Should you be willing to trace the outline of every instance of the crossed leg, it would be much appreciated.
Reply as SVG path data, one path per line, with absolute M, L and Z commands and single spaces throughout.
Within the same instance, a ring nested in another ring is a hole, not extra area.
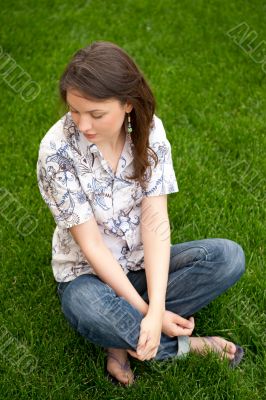
M 171 251 L 168 282 L 166 294 L 166 309 L 186 318 L 208 304 L 236 282 L 244 272 L 245 260 L 242 248 L 236 243 L 226 239 L 205 239 L 172 245 Z M 62 297 L 62 309 L 69 323 L 82 335 L 92 342 L 117 352 L 114 354 L 121 364 L 125 366 L 127 358 L 126 349 L 135 350 L 138 340 L 140 325 L 143 314 L 133 307 L 122 297 L 118 297 L 110 287 L 101 281 L 98 277 L 89 275 L 81 275 L 69 284 L 64 291 Z M 235 344 L 216 337 L 213 341 L 186 337 L 170 338 L 162 333 L 161 340 L 155 359 L 160 360 L 193 351 L 197 351 L 203 353 L 207 343 L 213 348 L 224 350 L 229 359 L 233 357 L 236 350 Z M 136 272 L 131 272 L 127 275 L 133 285 L 148 304 L 145 270 Z M 109 369 L 113 371 L 121 382 L 126 383 L 118 368 L 114 371 L 114 357 L 113 359 L 113 368 L 109 365 Z

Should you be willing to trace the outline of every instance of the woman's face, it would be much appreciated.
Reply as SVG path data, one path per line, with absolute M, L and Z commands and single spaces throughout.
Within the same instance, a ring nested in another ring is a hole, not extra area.
M 122 127 L 124 122 L 125 114 L 131 111 L 133 107 L 126 103 L 123 107 L 117 99 L 100 100 L 92 101 L 82 97 L 81 93 L 74 89 L 67 91 L 66 99 L 72 118 L 78 128 L 88 140 L 97 143 L 99 142 L 104 143 L 116 144 L 117 139 L 122 131 Z

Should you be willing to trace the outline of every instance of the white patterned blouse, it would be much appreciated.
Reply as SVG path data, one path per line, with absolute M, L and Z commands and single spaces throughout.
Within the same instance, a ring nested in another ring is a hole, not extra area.
M 56 225 L 52 241 L 52 268 L 54 277 L 57 282 L 74 280 L 79 275 L 88 273 L 97 274 L 85 258 L 80 248 L 74 240 L 69 230 L 72 226 L 83 223 L 93 215 L 106 245 L 110 250 L 126 274 L 131 270 L 135 271 L 144 268 L 144 254 L 143 245 L 140 238 L 140 221 L 141 201 L 144 196 L 155 196 L 179 192 L 172 161 L 171 147 L 160 119 L 155 114 L 149 137 L 149 145 L 157 154 L 159 161 L 157 167 L 152 169 L 152 173 L 145 192 L 137 181 L 127 179 L 126 176 L 131 176 L 133 169 L 132 140 L 128 133 L 118 164 L 115 174 L 96 145 L 88 140 L 78 129 L 68 112 L 49 129 L 40 144 L 37 166 L 37 176 L 40 193 L 55 219 Z

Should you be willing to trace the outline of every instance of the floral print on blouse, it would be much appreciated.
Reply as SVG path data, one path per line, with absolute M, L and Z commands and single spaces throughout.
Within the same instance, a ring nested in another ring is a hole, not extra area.
M 127 179 L 126 176 L 131 176 L 133 172 L 133 156 L 132 149 L 134 145 L 128 133 L 126 139 L 115 174 L 96 145 L 88 140 L 78 129 L 72 119 L 69 111 L 49 129 L 40 144 L 37 166 L 37 176 L 39 189 L 42 197 L 49 208 L 56 223 L 52 241 L 52 266 L 54 277 L 57 282 L 72 280 L 82 274 L 96 274 L 70 233 L 69 228 L 75 225 L 83 223 L 94 216 L 105 244 L 110 250 L 126 274 L 131 270 L 135 271 L 144 268 L 144 255 L 143 244 L 140 238 L 140 219 L 141 203 L 143 196 L 156 196 L 178 192 L 178 188 L 171 155 L 171 146 L 168 140 L 161 120 L 154 114 L 153 125 L 150 129 L 149 145 L 157 154 L 159 161 L 157 166 L 152 168 L 152 173 L 145 191 L 137 181 Z

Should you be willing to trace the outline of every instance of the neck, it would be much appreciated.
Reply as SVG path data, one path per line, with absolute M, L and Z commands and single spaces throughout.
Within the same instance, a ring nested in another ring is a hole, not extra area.
M 124 143 L 125 135 L 124 129 L 116 138 L 109 141 L 109 142 L 102 143 L 98 146 L 101 148 L 105 150 L 106 151 L 110 151 L 113 153 L 120 151 L 121 144 Z

